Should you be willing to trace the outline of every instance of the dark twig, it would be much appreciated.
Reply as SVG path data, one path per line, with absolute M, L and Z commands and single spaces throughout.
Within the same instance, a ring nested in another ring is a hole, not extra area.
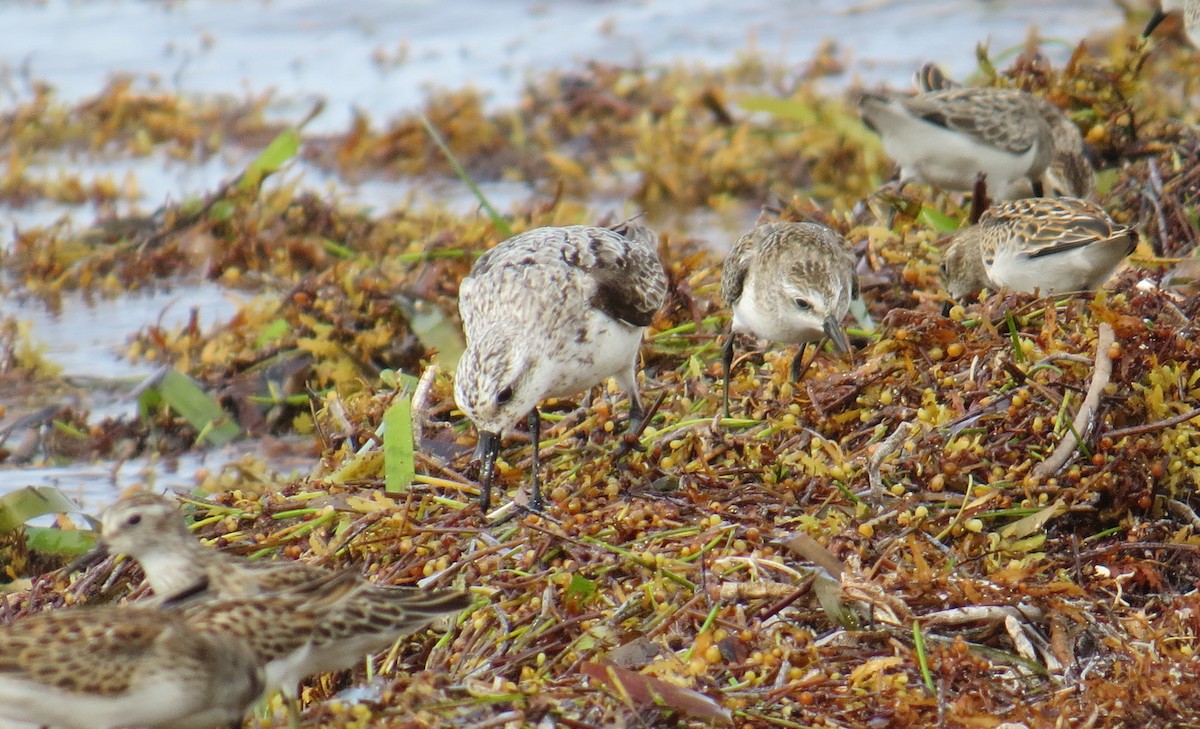
M 1200 416 L 1200 406 L 1176 416 L 1162 420 L 1114 430 L 1107 432 L 1104 436 L 1115 440 L 1133 435 L 1138 435 L 1170 427 L 1181 424 Z

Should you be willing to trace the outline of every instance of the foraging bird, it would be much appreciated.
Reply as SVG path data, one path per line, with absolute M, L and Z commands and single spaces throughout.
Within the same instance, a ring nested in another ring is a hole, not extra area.
M 241 725 L 243 715 L 261 695 L 265 677 L 255 655 L 240 639 L 211 626 L 191 625 L 179 613 L 132 607 L 97 606 L 58 610 L 34 615 L 0 627 L 0 718 L 68 729 L 111 729 L 134 726 L 162 729 L 207 729 Z
M 263 665 L 266 692 L 281 691 L 295 707 L 298 700 L 298 685 L 305 677 L 352 668 L 369 655 L 388 649 L 397 639 L 427 625 L 436 615 L 459 611 L 470 603 L 466 594 L 443 591 L 435 597 L 418 590 L 381 589 L 352 572 L 329 572 L 313 582 L 286 590 L 235 598 L 216 597 L 189 601 L 163 609 L 169 612 L 178 611 L 190 625 L 239 637 Z
M 865 93 L 860 102 L 860 110 L 867 126 L 881 135 L 886 153 L 900 164 L 902 179 L 918 179 L 948 190 L 971 191 L 979 173 L 985 173 L 992 197 L 1007 198 L 1015 196 L 1019 182 L 1027 180 L 1036 194 L 1042 195 L 1042 176 L 1051 161 L 1054 149 L 1053 134 L 1036 99 L 1025 92 L 1013 89 L 956 87 L 904 97 Z
M 146 491 L 130 491 L 101 514 L 101 537 L 96 551 L 126 554 L 139 562 L 158 600 L 168 605 L 178 604 L 191 617 L 197 610 L 213 621 L 213 598 L 230 612 L 248 600 L 263 603 L 251 616 L 254 622 L 269 625 L 277 620 L 293 629 L 282 638 L 271 638 L 259 654 L 266 655 L 268 688 L 282 690 L 291 700 L 297 697 L 297 684 L 306 676 L 351 668 L 368 655 L 389 648 L 398 638 L 424 627 L 436 617 L 464 609 L 472 603 L 468 593 L 458 590 L 437 590 L 375 585 L 356 573 L 330 571 L 295 561 L 260 561 L 243 559 L 203 546 L 189 531 L 171 500 Z M 313 595 L 295 607 L 296 596 Z M 180 600 L 181 596 L 202 598 L 196 601 Z M 235 626 L 244 618 L 233 618 Z
M 724 413 L 729 416 L 729 384 L 736 334 L 743 332 L 773 341 L 801 345 L 791 364 L 792 380 L 799 379 L 804 352 L 808 343 L 829 339 L 840 352 L 850 352 L 850 344 L 841 323 L 858 291 L 854 257 L 839 234 L 823 225 L 806 222 L 760 224 L 740 237 L 724 262 L 721 284 L 722 296 L 733 312 L 730 329 L 721 354 L 725 376 L 723 399 Z
M 1077 125 L 1058 107 L 1045 98 L 1035 97 L 1035 102 L 1039 111 L 1051 130 L 1053 146 L 1053 155 L 1042 177 L 1043 194 L 1047 196 L 1062 196 L 1082 198 L 1090 197 L 1095 191 L 1095 172 L 1086 152 L 1083 137 Z M 937 64 L 928 61 L 914 75 L 914 83 L 921 92 L 927 92 L 961 88 L 960 84 L 949 78 Z M 1028 180 L 1023 179 L 1016 182 L 1011 193 L 1016 198 L 1031 197 L 1034 189 Z
M 636 365 L 643 333 L 666 298 L 667 278 L 657 254 L 656 236 L 645 228 L 630 222 L 613 229 L 589 226 L 547 227 L 528 231 L 501 243 L 480 257 L 460 286 L 459 307 L 468 344 L 455 376 L 455 401 L 480 432 L 476 454 L 481 460 L 481 506 L 488 510 L 499 439 L 523 417 L 528 416 L 533 446 L 531 507 L 542 509 L 538 457 L 540 434 L 539 401 L 573 395 L 613 376 L 630 399 L 630 432 L 636 432 L 645 413 L 636 382 Z
M 1024 199 L 1000 204 L 984 212 L 978 223 L 957 233 L 944 254 L 942 268 L 949 292 L 956 300 L 983 289 L 1006 288 L 1017 291 L 1048 294 L 1095 289 L 1104 283 L 1127 255 L 1135 249 L 1137 241 L 1130 227 L 1116 224 L 1099 205 L 1086 200 L 1062 197 Z

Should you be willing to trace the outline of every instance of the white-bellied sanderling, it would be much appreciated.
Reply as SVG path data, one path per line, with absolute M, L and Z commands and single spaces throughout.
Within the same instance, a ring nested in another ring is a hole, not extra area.
M 1036 99 L 1025 92 L 1012 89 L 955 87 L 906 97 L 866 93 L 860 100 L 860 109 L 865 123 L 882 137 L 885 151 L 901 166 L 902 180 L 917 179 L 948 190 L 970 191 L 980 173 L 986 174 L 989 194 L 998 198 L 1014 197 L 1020 182 L 1026 179 L 1037 194 L 1041 194 L 1042 176 L 1050 163 L 1054 151 L 1053 134 Z
M 100 550 L 128 555 L 139 562 L 160 604 L 180 603 L 189 616 L 197 611 L 211 622 L 216 614 L 231 616 L 246 614 L 251 622 L 269 621 L 264 614 L 274 614 L 292 630 L 282 637 L 270 638 L 272 647 L 258 650 L 266 657 L 268 683 L 294 700 L 298 683 L 306 676 L 352 668 L 366 656 L 388 648 L 399 638 L 420 629 L 439 616 L 459 611 L 471 605 L 470 595 L 462 590 L 383 586 L 372 584 L 356 573 L 339 573 L 295 561 L 247 560 L 203 546 L 187 529 L 173 501 L 147 491 L 132 491 L 121 498 L 102 513 Z M 220 618 L 227 630 L 238 630 L 239 617 Z M 180 596 L 200 598 L 193 610 L 192 601 L 179 601 Z M 214 598 L 224 606 L 218 609 L 209 605 Z M 286 611 L 301 611 L 288 618 Z
M 531 230 L 501 243 L 480 257 L 460 286 L 459 305 L 468 344 L 455 376 L 455 399 L 459 408 L 473 421 L 480 435 L 476 454 L 481 460 L 481 505 L 488 510 L 499 439 L 523 417 L 529 418 L 533 454 L 531 507 L 542 509 L 538 458 L 540 423 L 537 406 L 543 399 L 573 395 L 614 377 L 630 398 L 630 429 L 635 431 L 645 413 L 636 380 L 638 354 L 643 332 L 665 300 L 667 279 L 657 254 L 656 236 L 641 225 L 627 223 L 614 229 L 589 226 L 548 227 Z
M 1051 130 L 1054 151 L 1050 162 L 1042 176 L 1043 194 L 1047 196 L 1090 197 L 1095 189 L 1095 171 L 1085 151 L 1083 136 L 1078 127 L 1063 110 L 1044 98 L 1034 97 L 1037 107 Z M 914 75 L 914 84 L 920 92 L 930 92 L 962 87 L 958 83 L 948 77 L 937 64 L 930 62 L 924 64 Z M 1016 182 L 1012 191 L 1014 197 L 1029 197 L 1033 195 L 1033 187 L 1026 178 Z
M 1162 0 L 1161 5 L 1154 13 L 1147 24 L 1143 32 L 1143 37 L 1148 37 L 1166 18 L 1170 13 L 1182 11 L 1185 32 L 1193 47 L 1200 48 L 1200 0 Z
M 978 223 L 957 233 L 944 253 L 942 267 L 949 292 L 956 300 L 985 288 L 1050 294 L 1095 289 L 1105 282 L 1128 254 L 1136 247 L 1136 237 L 1129 227 L 1116 224 L 1099 205 L 1085 199 L 1063 198 L 1032 198 L 1002 203 L 984 212 Z
M 0 718 L 67 729 L 109 729 L 134 726 L 164 729 L 208 729 L 240 725 L 244 714 L 258 699 L 264 687 L 263 671 L 253 652 L 243 643 L 222 632 L 191 625 L 176 612 L 130 607 L 99 606 L 66 609 L 37 614 L 0 627 Z
M 791 364 L 791 378 L 799 378 L 806 344 L 829 338 L 841 352 L 850 352 L 850 345 L 841 323 L 857 293 L 856 261 L 841 235 L 822 225 L 806 222 L 760 224 L 740 237 L 724 262 L 721 284 L 722 296 L 733 312 L 730 329 L 722 353 L 724 372 L 723 408 L 729 415 L 729 384 L 737 333 L 746 333 L 773 341 L 801 345 Z

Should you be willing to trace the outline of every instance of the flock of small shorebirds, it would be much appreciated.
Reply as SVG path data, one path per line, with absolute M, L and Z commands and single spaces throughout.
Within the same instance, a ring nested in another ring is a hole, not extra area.
M 248 561 L 205 547 L 192 537 L 172 499 L 134 491 L 104 511 L 98 552 L 122 553 L 140 562 L 154 597 L 127 605 L 81 607 L 37 614 L 0 627 L 0 717 L 41 726 L 76 728 L 156 727 L 190 729 L 240 725 L 248 708 L 273 691 L 283 692 L 295 723 L 299 682 L 308 676 L 350 668 L 403 636 L 473 604 L 466 590 L 378 586 L 354 572 L 321 569 L 304 563 Z M 901 167 L 901 181 L 916 180 L 948 190 L 985 192 L 1003 201 L 981 213 L 976 223 L 958 232 L 944 252 L 942 268 L 948 293 L 955 299 L 1000 288 L 1048 294 L 1101 287 L 1136 244 L 1136 236 L 1089 199 L 1095 180 L 1078 128 L 1055 105 L 1020 90 L 956 86 L 931 65 L 918 72 L 916 95 L 865 94 L 859 106 L 865 123 L 881 136 L 886 151 Z M 646 415 L 636 382 L 638 352 L 644 330 L 665 300 L 668 285 L 653 233 L 633 222 L 612 227 L 573 226 L 535 229 L 503 242 L 480 257 L 460 288 L 460 309 L 468 345 L 456 371 L 454 401 L 477 427 L 482 507 L 488 510 L 500 437 L 527 416 L 533 444 L 531 509 L 544 507 L 538 483 L 539 401 L 571 396 L 613 377 L 629 396 L 632 432 Z M 801 346 L 792 363 L 792 379 L 800 377 L 805 346 L 829 340 L 841 352 L 851 348 L 842 323 L 857 292 L 856 260 L 840 234 L 818 223 L 788 222 L 760 224 L 739 239 L 725 261 L 720 290 L 734 314 L 722 354 L 725 376 L 724 409 L 729 410 L 728 382 L 737 334 Z M 1147 36 L 1168 12 L 1182 10 L 1189 39 L 1200 48 L 1200 0 L 1165 0 L 1145 30 Z

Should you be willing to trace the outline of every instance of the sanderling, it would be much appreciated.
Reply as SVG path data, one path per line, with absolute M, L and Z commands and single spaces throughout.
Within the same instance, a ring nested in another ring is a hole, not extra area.
M 244 643 L 223 632 L 189 624 L 179 613 L 132 607 L 99 606 L 67 609 L 37 614 L 0 627 L 0 718 L 70 729 L 105 729 L 135 726 L 168 729 L 209 729 L 241 724 L 244 714 L 260 696 L 264 685 L 263 671 L 254 654 Z
M 1045 120 L 1037 100 L 1028 93 L 1014 89 L 956 87 L 905 97 L 867 93 L 862 96 L 860 108 L 865 123 L 881 136 L 886 152 L 900 164 L 902 180 L 918 179 L 948 190 L 968 191 L 972 189 L 979 173 L 986 173 L 989 192 L 995 198 L 1009 198 L 1016 195 L 1016 185 L 1022 180 L 1028 180 L 1034 191 L 1041 195 L 1041 178 L 1052 158 L 1054 147 L 1052 130 Z
M 1143 31 L 1143 37 L 1148 37 L 1161 22 L 1172 12 L 1182 11 L 1184 16 L 1184 29 L 1191 44 L 1196 48 L 1200 48 L 1200 0 L 1162 0 L 1160 8 L 1156 10 Z
M 1129 227 L 1116 224 L 1099 205 L 1087 200 L 1063 198 L 1032 198 L 1002 203 L 984 212 L 977 224 L 957 233 L 945 252 L 942 267 L 949 292 L 956 300 L 984 288 L 1039 292 L 1044 295 L 1097 288 L 1109 278 L 1120 263 L 1136 246 L 1136 237 Z
M 825 226 L 806 222 L 760 224 L 740 237 L 724 262 L 721 284 L 722 296 L 733 311 L 730 330 L 722 352 L 724 379 L 723 407 L 727 418 L 729 413 L 729 383 L 736 335 L 743 332 L 774 341 L 801 345 L 791 364 L 791 377 L 798 379 L 806 344 L 829 338 L 840 351 L 849 352 L 850 345 L 841 323 L 858 291 L 854 255 L 847 249 L 843 237 Z
M 531 507 L 539 510 L 543 506 L 538 474 L 539 426 L 538 403 L 544 399 L 572 395 L 614 377 L 630 398 L 630 430 L 635 433 L 644 412 L 636 381 L 638 351 L 645 329 L 665 300 L 667 280 L 656 250 L 656 236 L 643 226 L 627 223 L 615 229 L 587 226 L 548 227 L 531 230 L 501 243 L 480 257 L 460 286 L 459 307 L 468 344 L 455 376 L 455 401 L 480 432 L 476 454 L 481 460 L 481 504 L 485 511 L 490 507 L 490 494 L 500 437 L 526 415 L 529 419 L 533 448 Z
M 291 631 L 285 637 L 291 648 L 276 648 L 267 667 L 268 683 L 294 699 L 298 682 L 309 675 L 351 668 L 368 655 L 389 648 L 399 637 L 422 628 L 440 615 L 456 612 L 470 606 L 470 594 L 460 590 L 383 586 L 372 584 L 356 573 L 338 573 L 294 561 L 262 561 L 242 559 L 201 545 L 188 531 L 177 508 L 169 499 L 146 491 L 131 491 L 102 513 L 100 549 L 128 555 L 138 561 L 159 600 L 171 605 L 181 595 L 216 598 L 230 615 L 248 614 L 247 621 L 261 622 L 257 615 L 276 612 Z M 303 598 L 298 603 L 314 621 L 307 628 L 299 616 L 287 617 L 284 613 L 297 610 L 296 595 L 316 594 L 316 601 Z M 201 599 L 197 609 L 212 619 L 210 600 Z M 241 617 L 223 620 L 235 630 Z M 258 608 L 243 607 L 247 600 L 263 602 Z M 181 606 L 191 614 L 190 601 Z M 281 646 L 280 639 L 272 638 L 272 645 Z
M 1035 102 L 1041 115 L 1051 129 L 1054 154 L 1042 177 L 1043 195 L 1089 198 L 1095 190 L 1095 171 L 1085 152 L 1084 139 L 1077 125 L 1058 107 L 1044 98 L 1035 97 Z M 927 62 L 914 75 L 914 84 L 921 93 L 962 87 L 957 82 L 945 75 L 944 71 L 935 63 Z M 1022 179 L 1014 183 L 1013 197 L 1029 197 L 1033 195 L 1033 188 L 1028 179 Z

